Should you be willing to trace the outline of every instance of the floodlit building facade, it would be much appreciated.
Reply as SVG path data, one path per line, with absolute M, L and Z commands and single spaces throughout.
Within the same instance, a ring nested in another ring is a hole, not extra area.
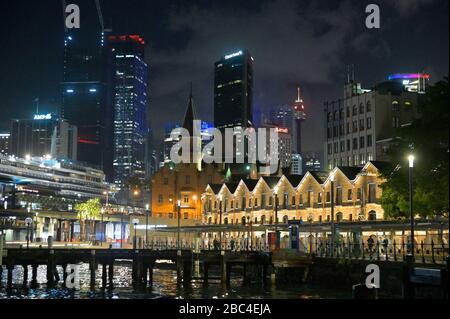
M 254 226 L 263 225 L 273 225 L 275 221 L 275 196 L 278 201 L 278 224 L 286 224 L 290 221 L 319 222 L 331 222 L 331 176 L 334 176 L 334 209 L 336 222 L 346 221 L 379 220 L 384 218 L 384 212 L 379 202 L 382 192 L 380 185 L 382 181 L 379 176 L 377 165 L 383 164 L 369 162 L 363 167 L 337 167 L 329 173 L 323 172 L 307 172 L 303 175 L 283 175 L 279 177 L 261 177 L 257 180 L 241 179 L 238 183 L 208 184 L 202 196 L 203 220 L 204 224 L 219 224 L 222 214 L 222 224 L 247 225 L 250 223 Z

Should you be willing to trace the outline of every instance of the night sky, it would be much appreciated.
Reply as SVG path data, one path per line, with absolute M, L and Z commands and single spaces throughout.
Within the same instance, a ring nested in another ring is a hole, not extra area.
M 323 101 L 341 97 L 346 76 L 346 65 L 354 63 L 356 80 L 365 88 L 385 79 L 389 73 L 423 71 L 431 74 L 433 82 L 448 74 L 449 34 L 449 0 L 405 0 L 377 1 L 381 11 L 381 29 L 369 29 L 365 27 L 365 6 L 375 1 L 302 1 L 298 0 L 260 1 L 198 1 L 101 0 L 105 24 L 117 33 L 143 34 L 148 44 L 148 61 L 150 65 L 150 124 L 157 142 L 162 138 L 164 122 L 180 122 L 186 107 L 190 82 L 192 81 L 197 112 L 203 120 L 213 121 L 213 63 L 222 56 L 239 49 L 247 48 L 254 58 L 254 72 L 255 78 L 254 97 L 255 121 L 273 105 L 292 103 L 296 96 L 296 85 L 301 84 L 308 118 L 304 125 L 304 150 L 322 151 L 323 123 Z M 63 32 L 62 4 L 60 0 L 21 1 L 0 1 L 0 131 L 8 130 L 10 118 L 28 118 L 36 111 L 32 100 L 38 96 L 41 101 L 40 112 L 54 111 L 60 103 L 59 88 L 62 70 Z M 84 3 L 95 1 L 65 1 L 80 4 L 82 29 Z

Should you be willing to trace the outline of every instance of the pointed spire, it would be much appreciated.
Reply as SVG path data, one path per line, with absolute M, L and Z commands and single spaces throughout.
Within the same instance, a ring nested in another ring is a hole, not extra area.
M 188 103 L 183 123 L 183 128 L 187 129 L 190 133 L 192 137 L 193 135 L 193 122 L 196 118 L 195 105 L 194 107 L 192 88 L 192 83 L 191 81 L 190 87 L 190 91 Z

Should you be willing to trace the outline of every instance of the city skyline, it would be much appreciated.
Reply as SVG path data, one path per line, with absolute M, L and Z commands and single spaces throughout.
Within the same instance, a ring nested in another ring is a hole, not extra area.
M 441 1 L 426 2 L 417 1 L 408 6 L 401 4 L 393 5 L 388 3 L 384 5 L 382 28 L 376 31 L 365 29 L 363 22 L 365 17 L 363 4 L 352 6 L 351 1 L 328 5 L 321 2 L 307 3 L 299 5 L 292 1 L 268 2 L 262 1 L 239 5 L 232 3 L 220 8 L 229 19 L 234 5 L 242 9 L 240 14 L 233 18 L 235 25 L 226 35 L 220 36 L 222 27 L 214 23 L 212 17 L 218 17 L 218 6 L 214 4 L 205 5 L 200 1 L 188 6 L 175 1 L 170 7 L 159 3 L 148 4 L 142 1 L 132 1 L 130 7 L 121 11 L 121 19 L 117 19 L 120 6 L 114 1 L 101 4 L 106 26 L 111 25 L 114 32 L 143 34 L 149 49 L 150 85 L 152 89 L 149 106 L 150 122 L 155 141 L 162 141 L 164 134 L 163 125 L 167 122 L 181 122 L 185 99 L 191 80 L 195 89 L 198 113 L 202 120 L 213 121 L 213 86 L 214 62 L 224 55 L 243 49 L 248 49 L 254 58 L 255 87 L 254 92 L 254 121 L 259 122 L 262 113 L 268 113 L 273 105 L 289 103 L 294 99 L 293 92 L 299 83 L 302 87 L 302 94 L 310 115 L 304 126 L 304 151 L 318 151 L 317 143 L 323 139 L 322 125 L 323 102 L 338 95 L 346 76 L 346 66 L 354 63 L 356 78 L 366 88 L 387 78 L 390 73 L 424 71 L 430 74 L 432 81 L 439 81 L 448 71 L 448 44 L 433 50 L 435 39 L 448 35 L 448 20 L 444 18 L 442 7 L 449 4 Z M 42 63 L 30 63 L 18 45 L 6 42 L 8 50 L 2 52 L 2 68 L 8 72 L 11 65 L 22 64 L 30 73 L 26 78 L 14 73 L 12 77 L 17 81 L 2 82 L 0 86 L 0 107 L 3 113 L 12 115 L 1 117 L 0 131 L 9 130 L 9 118 L 26 118 L 35 111 L 34 98 L 39 97 L 41 112 L 50 112 L 59 106 L 58 97 L 63 50 L 63 29 L 60 4 L 26 5 L 14 4 L 9 6 L 9 12 L 21 11 L 25 12 L 45 10 L 49 20 L 35 30 L 27 30 L 37 39 L 47 37 L 45 52 L 41 42 L 27 43 L 37 49 L 34 58 Z M 277 21 L 277 17 L 284 17 L 283 30 L 269 32 L 269 41 L 260 41 L 256 31 L 265 31 L 271 25 L 263 21 Z M 19 21 L 12 21 L 7 17 L 1 20 L 11 27 L 1 29 L 19 33 L 27 27 Z M 291 53 L 276 49 L 280 42 L 275 38 L 283 33 L 283 43 L 292 43 Z M 148 25 L 137 17 L 147 14 L 158 14 L 158 19 Z M 338 33 L 342 43 L 317 44 L 333 38 L 334 32 Z M 415 19 L 422 14 L 435 16 L 435 23 Z M 333 22 L 339 12 L 347 12 L 345 21 Z M 412 21 L 416 28 L 413 35 L 403 26 Z M 383 35 L 387 35 L 373 47 L 369 44 Z M 237 32 L 245 21 L 245 36 Z M 316 62 L 329 56 L 333 57 L 320 65 Z M 206 44 L 199 41 L 205 37 L 211 40 Z M 421 41 L 406 39 L 405 34 Z M 297 22 L 305 28 L 294 27 Z M 348 24 L 353 23 L 357 26 L 352 29 Z M 84 1 L 79 1 L 82 10 Z

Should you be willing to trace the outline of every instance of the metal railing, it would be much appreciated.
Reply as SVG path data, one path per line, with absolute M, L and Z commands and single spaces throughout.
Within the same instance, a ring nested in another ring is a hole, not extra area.
M 315 249 L 312 250 L 316 257 L 345 258 L 351 259 L 372 260 L 397 261 L 406 261 L 406 256 L 411 253 L 411 245 L 402 241 L 398 243 L 394 240 L 392 244 L 388 244 L 378 241 L 372 243 L 358 242 L 341 242 L 334 245 L 332 254 L 332 248 L 329 242 L 315 243 Z M 446 259 L 449 255 L 449 246 L 442 243 L 438 244 L 431 240 L 431 244 L 426 244 L 422 241 L 414 246 L 415 262 L 419 263 L 440 264 L 445 263 Z
M 176 241 L 164 240 L 151 240 L 147 243 L 144 243 L 142 249 L 153 250 L 175 250 L 177 249 L 197 251 L 226 251 L 245 252 L 249 251 L 260 252 L 270 252 L 269 246 L 262 242 L 254 243 L 250 244 L 246 242 L 237 241 L 233 243 L 229 241 L 220 243 L 217 241 L 200 241 L 199 243 L 191 242 L 182 242 L 178 248 Z

